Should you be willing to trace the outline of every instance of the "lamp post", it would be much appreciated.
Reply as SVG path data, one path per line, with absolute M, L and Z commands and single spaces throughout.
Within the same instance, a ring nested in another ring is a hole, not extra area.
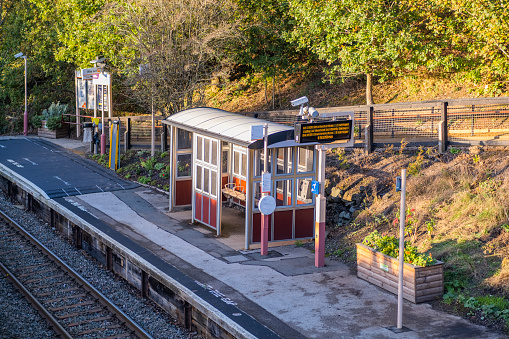
M 28 132 L 28 122 L 27 103 L 27 56 L 20 52 L 13 57 L 18 58 L 23 58 L 24 60 L 24 71 L 25 91 L 25 101 L 24 120 L 24 136 L 27 136 Z

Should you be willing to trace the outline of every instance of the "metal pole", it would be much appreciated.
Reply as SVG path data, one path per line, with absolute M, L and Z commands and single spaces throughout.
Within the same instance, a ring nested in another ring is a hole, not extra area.
M 27 102 L 27 56 L 24 56 L 24 73 L 25 87 L 25 101 L 24 120 L 24 136 L 27 136 L 28 132 L 28 121 Z
M 261 231 L 261 255 L 268 255 L 268 239 L 269 219 L 269 215 L 262 214 Z M 268 123 L 264 123 L 264 169 L 263 174 L 267 173 L 268 163 Z M 267 193 L 262 193 L 262 197 L 267 195 Z
M 406 192 L 406 169 L 402 169 L 401 174 L 402 181 L 401 182 L 401 191 L 400 214 L 400 229 L 399 252 L 399 264 L 398 287 L 398 300 L 397 323 L 397 328 L 400 329 L 402 328 L 403 306 L 403 282 L 404 260 L 404 233 L 406 217 L 406 204 L 405 200 Z
M 104 132 L 105 127 L 104 114 L 104 109 L 105 105 L 104 98 L 105 85 L 102 85 L 101 88 L 101 94 L 100 92 L 102 105 L 101 108 L 101 120 L 102 118 L 101 135 L 100 143 L 101 151 L 101 155 L 105 155 L 106 141 L 106 136 Z
M 80 110 L 78 99 L 78 76 L 77 72 L 79 72 L 75 70 L 75 91 L 76 111 L 76 136 L 79 138 L 81 135 L 81 122 L 79 116 L 79 108 Z M 84 81 L 86 80 L 81 80 Z
M 155 154 L 155 124 L 154 109 L 153 94 L 152 92 L 151 99 L 151 156 L 153 157 Z
M 325 223 L 326 209 L 325 186 L 325 161 L 326 153 L 325 148 L 321 145 L 317 145 L 316 148 L 318 152 L 317 172 L 318 176 L 318 181 L 320 186 L 319 190 L 319 194 L 316 198 L 315 225 L 315 267 L 324 267 L 325 249 Z

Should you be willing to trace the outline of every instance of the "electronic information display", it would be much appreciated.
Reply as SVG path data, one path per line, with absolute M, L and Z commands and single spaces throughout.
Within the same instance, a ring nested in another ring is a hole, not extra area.
M 299 143 L 307 143 L 311 142 L 328 143 L 340 140 L 349 140 L 352 136 L 352 120 L 341 120 L 335 121 L 320 122 L 295 124 L 295 141 Z

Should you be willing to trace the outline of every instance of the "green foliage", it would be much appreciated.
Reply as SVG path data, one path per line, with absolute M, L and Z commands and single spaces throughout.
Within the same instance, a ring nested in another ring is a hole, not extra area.
M 474 312 L 480 312 L 482 316 L 481 315 L 481 320 L 484 320 L 485 318 L 502 319 L 506 322 L 509 322 L 509 301 L 501 297 L 490 296 L 473 297 L 469 297 L 459 296 L 458 301 L 463 304 L 463 306 L 470 309 Z
M 382 234 L 375 230 L 363 239 L 363 244 L 389 256 L 396 258 L 399 258 L 399 239 L 393 236 Z M 432 258 L 431 253 L 427 255 L 418 252 L 416 247 L 409 244 L 410 243 L 405 242 L 404 251 L 404 262 L 412 264 L 416 266 L 429 266 L 434 264 L 436 260 Z
M 434 228 L 436 225 L 436 221 L 433 219 L 431 219 L 427 221 L 426 220 L 425 225 L 427 229 L 428 236 L 431 238 L 434 232 Z
M 345 155 L 345 151 L 343 149 L 339 148 L 338 147 L 335 152 L 338 158 L 339 163 L 339 167 L 344 170 L 348 169 L 350 166 L 347 161 L 347 159 Z
M 145 161 L 141 161 L 141 166 L 146 169 L 149 170 L 153 170 L 156 163 L 157 159 L 154 157 L 150 157 Z
M 46 120 L 46 127 L 51 130 L 55 130 L 61 128 L 62 124 L 63 114 L 66 114 L 68 109 L 68 104 L 60 104 L 60 102 L 52 103 L 49 108 L 42 111 L 42 120 Z
M 416 176 L 420 173 L 424 159 L 424 151 L 423 146 L 419 147 L 419 152 L 414 162 L 409 163 L 407 170 L 409 175 Z
M 34 128 L 38 128 L 42 127 L 42 115 L 32 115 L 30 119 L 30 123 Z
M 165 164 L 163 163 L 156 163 L 154 166 L 155 170 L 159 171 L 163 169 L 165 166 Z
M 457 154 L 461 153 L 461 149 L 452 147 L 450 149 L 450 153 L 453 154 Z
M 148 177 L 144 176 L 140 176 L 138 179 L 139 182 L 143 184 L 149 184 L 151 181 L 152 180 Z

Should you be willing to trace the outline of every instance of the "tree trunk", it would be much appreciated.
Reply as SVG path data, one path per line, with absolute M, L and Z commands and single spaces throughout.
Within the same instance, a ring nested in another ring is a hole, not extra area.
M 372 105 L 374 104 L 372 92 L 372 88 L 373 84 L 372 85 L 373 79 L 373 78 L 372 74 L 367 73 L 366 76 L 367 81 L 366 84 L 366 104 L 368 105 Z
M 275 108 L 275 75 L 273 75 L 272 80 L 272 110 L 276 109 Z

